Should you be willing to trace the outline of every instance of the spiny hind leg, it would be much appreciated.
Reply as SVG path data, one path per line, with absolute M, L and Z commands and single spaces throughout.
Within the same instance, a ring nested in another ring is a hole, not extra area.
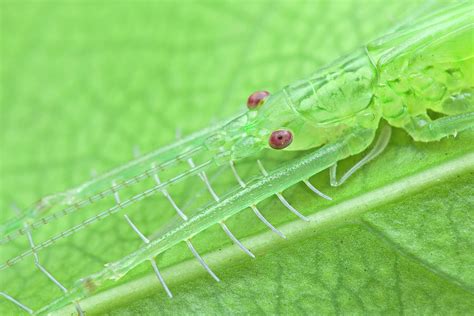
M 474 111 L 462 114 L 444 117 L 432 121 L 427 115 L 419 115 L 412 118 L 410 122 L 403 127 L 414 140 L 424 142 L 437 141 L 448 136 L 455 136 L 460 132 L 474 127 Z
M 391 136 L 391 127 L 388 125 L 384 125 L 379 136 L 376 141 L 375 145 L 366 155 L 344 174 L 338 181 L 337 176 L 337 162 L 331 166 L 330 171 L 330 182 L 331 186 L 338 186 L 342 184 L 351 176 L 358 170 L 382 153 L 388 144 Z M 370 142 L 373 140 L 371 138 Z

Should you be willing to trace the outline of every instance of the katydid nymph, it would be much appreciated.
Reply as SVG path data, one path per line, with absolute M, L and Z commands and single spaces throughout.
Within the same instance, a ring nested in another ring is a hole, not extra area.
M 339 186 L 382 153 L 390 140 L 392 127 L 404 129 L 415 142 L 434 142 L 450 136 L 454 136 L 474 126 L 474 104 L 472 96 L 474 92 L 474 7 L 472 3 L 463 3 L 450 6 L 418 17 L 348 55 L 336 60 L 307 78 L 288 85 L 275 92 L 257 91 L 249 96 L 245 112 L 215 127 L 203 130 L 126 164 L 73 189 L 46 197 L 15 219 L 0 226 L 1 244 L 7 244 L 24 235 L 28 237 L 29 249 L 1 264 L 0 270 L 8 269 L 28 257 L 33 257 L 36 267 L 65 293 L 40 310 L 34 311 L 5 292 L 0 294 L 31 314 L 53 311 L 69 304 L 75 304 L 78 314 L 83 313 L 79 302 L 106 281 L 118 280 L 140 264 L 149 261 L 169 297 L 174 296 L 159 271 L 155 258 L 179 243 L 185 243 L 206 271 L 218 282 L 219 278 L 205 262 L 191 242 L 191 238 L 213 225 L 220 225 L 225 233 L 244 252 L 253 258 L 254 254 L 232 234 L 225 220 L 248 208 L 270 229 L 284 239 L 284 233 L 274 226 L 262 215 L 256 204 L 275 195 L 287 209 L 303 220 L 309 219 L 288 202 L 282 192 L 298 183 L 302 182 L 318 196 L 327 200 L 337 199 L 318 190 L 308 179 L 329 168 L 331 186 Z M 110 216 L 118 216 L 122 212 L 124 219 L 143 242 L 140 248 L 118 260 L 106 264 L 104 269 L 80 279 L 74 285 L 66 287 L 42 265 L 39 254 L 57 241 L 67 238 Z M 155 195 L 162 195 L 179 220 L 161 235 L 149 239 L 124 211 L 129 206 Z M 193 212 L 189 213 L 176 203 L 169 191 L 169 187 L 197 177 L 212 196 L 212 202 Z M 95 204 L 109 197 L 113 198 L 115 205 L 106 209 L 97 209 L 94 215 L 43 241 L 35 243 L 31 235 L 34 230 Z M 209 169 L 226 167 L 232 172 L 237 189 L 225 196 L 218 196 L 208 176 Z M 264 151 L 294 151 L 302 154 L 269 171 L 257 157 Z M 238 172 L 239 161 L 253 161 L 260 171 L 260 176 L 248 182 L 244 182 Z M 337 177 L 337 162 L 364 152 L 364 157 L 342 176 Z M 127 198 L 123 198 L 123 191 L 150 179 L 154 185 Z M 185 170 L 165 178 L 160 175 L 177 166 L 186 166 Z M 198 163 L 198 155 L 205 155 L 208 159 Z

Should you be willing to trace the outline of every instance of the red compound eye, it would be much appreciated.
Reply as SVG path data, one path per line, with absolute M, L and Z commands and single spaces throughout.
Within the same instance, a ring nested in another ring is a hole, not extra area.
M 269 144 L 272 148 L 277 149 L 283 149 L 287 147 L 292 143 L 293 137 L 292 133 L 290 131 L 286 130 L 279 130 L 272 132 L 272 133 L 269 140 Z
M 258 106 L 262 104 L 264 100 L 270 93 L 266 91 L 259 91 L 252 93 L 248 98 L 247 103 L 247 107 L 250 109 L 254 109 Z

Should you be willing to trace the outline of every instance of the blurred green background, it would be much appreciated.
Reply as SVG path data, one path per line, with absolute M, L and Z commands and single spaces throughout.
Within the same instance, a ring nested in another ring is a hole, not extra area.
M 0 9 L 0 69 L 1 73 L 0 118 L 0 220 L 15 217 L 10 210 L 13 203 L 24 209 L 42 196 L 78 185 L 95 173 L 102 173 L 131 159 L 134 151 L 145 153 L 173 141 L 177 128 L 185 135 L 242 111 L 247 95 L 256 90 L 275 91 L 284 85 L 313 73 L 317 68 L 380 35 L 412 14 L 432 7 L 433 2 L 368 0 L 310 1 L 2 1 Z M 464 253 L 473 242 L 437 240 L 436 236 L 445 236 L 435 228 L 450 222 L 443 212 L 458 211 L 454 227 L 461 230 L 460 239 L 469 237 L 469 217 L 462 211 L 472 206 L 472 200 L 441 202 L 447 192 L 434 188 L 428 202 L 421 196 L 413 196 L 412 206 L 431 202 L 426 209 L 438 210 L 440 214 L 425 214 L 426 232 L 418 236 L 420 218 L 415 217 L 411 223 L 400 218 L 400 205 L 387 206 L 389 219 L 373 216 L 364 220 L 376 222 L 397 242 L 393 249 L 362 225 L 351 225 L 326 234 L 308 235 L 301 243 L 294 241 L 283 246 L 276 242 L 275 253 L 261 253 L 257 263 L 238 260 L 219 270 L 223 283 L 214 285 L 204 273 L 173 285 L 176 299 L 169 301 L 158 287 L 145 293 L 113 300 L 95 311 L 116 314 L 222 314 L 231 311 L 242 314 L 287 313 L 425 314 L 462 313 L 473 310 L 472 272 L 458 265 Z M 57 251 L 74 251 L 74 255 L 44 254 L 45 264 L 69 286 L 80 276 L 96 271 L 106 262 L 124 255 L 127 243 L 132 250 L 141 244 L 125 227 L 124 233 L 112 222 L 69 243 L 58 244 Z M 384 160 L 367 172 L 380 178 L 372 184 L 363 179 L 342 190 L 341 197 L 349 198 L 392 180 L 391 173 L 401 177 L 472 150 L 469 139 L 461 137 L 456 146 L 447 141 L 439 145 L 414 144 L 399 131 L 390 157 L 415 157 L 418 165 L 387 171 Z M 33 268 L 30 260 L 3 275 L 1 289 L 37 309 L 61 294 Z M 236 231 L 242 236 L 252 236 L 265 230 L 243 215 Z M 473 173 L 446 184 L 454 194 L 466 196 Z M 216 242 L 212 231 L 197 244 L 207 251 L 213 251 L 231 242 Z M 297 205 L 316 211 L 328 204 L 315 205 L 297 189 L 293 190 Z M 181 247 L 163 260 L 168 267 L 189 257 Z M 426 268 L 401 250 L 408 245 L 428 263 Z M 268 204 L 275 212 L 273 222 L 291 221 L 274 203 Z M 96 243 L 105 243 L 108 238 L 117 249 L 110 250 L 114 255 L 101 253 Z M 0 309 L 3 315 L 19 312 L 14 305 L 1 300 Z M 433 249 L 447 252 L 431 259 Z M 408 223 L 396 228 L 388 226 L 394 223 Z M 448 252 L 452 259 L 442 266 Z M 420 239 L 420 244 L 412 246 L 413 239 Z M 88 243 L 95 253 L 84 250 Z M 440 274 L 432 271 L 440 264 Z M 141 273 L 151 273 L 148 266 Z

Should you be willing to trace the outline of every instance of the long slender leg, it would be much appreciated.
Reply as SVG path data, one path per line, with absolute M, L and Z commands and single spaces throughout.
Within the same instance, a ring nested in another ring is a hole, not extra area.
M 68 293 L 68 289 L 57 280 L 46 268 L 41 265 L 38 254 L 35 250 L 33 250 L 33 254 L 35 266 L 44 274 L 58 287 L 65 293 Z M 34 249 L 35 246 L 32 237 L 31 233 L 28 229 L 26 230 L 28 239 L 31 249 Z M 76 310 L 79 316 L 83 316 L 85 314 L 84 313 L 78 302 L 74 301 L 73 303 L 74 303 Z
M 152 267 L 159 281 L 167 294 L 171 299 L 173 296 L 166 283 L 159 270 L 154 258 L 150 258 L 149 260 L 150 260 Z M 145 244 L 149 244 L 151 242 L 150 241 L 138 228 L 131 220 L 127 215 L 124 215 L 124 217 L 127 222 Z
M 256 205 L 252 205 L 251 208 L 259 219 L 268 227 L 275 233 L 281 237 L 281 238 L 286 239 L 286 236 L 272 225 L 261 213 L 259 210 Z M 231 159 L 230 164 L 230 166 L 235 178 L 241 187 L 243 188 L 247 187 L 245 183 L 239 175 L 236 169 L 233 161 Z
M 238 240 L 229 229 L 225 223 L 223 222 L 219 223 L 224 231 L 233 242 L 243 251 L 252 258 L 255 258 L 255 255 Z
M 342 184 L 359 169 L 382 153 L 388 144 L 391 136 L 391 128 L 389 125 L 385 125 L 382 129 L 380 135 L 377 140 L 374 146 L 367 155 L 366 155 L 343 175 L 339 181 L 336 176 L 337 170 L 337 161 L 330 169 L 330 182 L 331 186 L 338 186 Z
M 68 289 L 53 276 L 40 262 L 39 256 L 36 250 L 35 251 L 35 246 L 30 229 L 27 223 L 24 223 L 24 227 L 27 237 L 33 256 L 35 265 L 45 276 L 65 293 L 68 293 Z M 79 316 L 83 316 L 84 312 L 77 301 L 73 301 L 73 303 Z M 26 307 L 11 297 L 5 294 L 4 297 L 15 303 L 19 306 L 27 311 L 29 311 L 23 307 Z M 13 204 L 13 209 L 18 216 L 20 214 L 19 209 Z
M 309 221 L 309 219 L 293 207 L 284 197 L 281 193 L 277 193 L 275 194 L 283 205 L 289 210 L 301 219 L 305 221 Z M 257 162 L 261 172 L 264 176 L 268 176 L 268 173 L 259 159 Z
M 287 188 L 289 183 L 297 183 L 330 167 L 335 162 L 359 153 L 366 149 L 374 139 L 375 129 L 354 128 L 333 142 L 306 154 L 296 160 L 287 162 L 284 167 L 276 169 L 268 176 L 260 179 L 246 187 L 252 189 L 251 194 L 260 197 L 255 201 L 257 202 L 273 195 Z M 109 263 L 106 268 L 99 272 L 89 276 L 89 280 L 93 282 L 103 282 L 110 279 L 127 272 L 148 259 L 151 253 L 158 255 L 165 250 L 159 248 L 164 244 L 160 243 L 149 242 L 151 243 L 137 250 L 128 256 L 114 262 Z M 183 230 L 173 230 L 168 236 L 166 247 L 171 247 L 182 241 L 187 241 L 194 235 L 215 224 L 215 216 L 211 219 L 209 215 L 199 223 L 199 227 L 187 236 L 182 235 Z M 236 199 L 241 198 L 241 192 L 237 191 L 226 196 L 226 200 Z M 224 218 L 223 214 L 212 213 Z M 134 260 L 129 259 L 133 255 Z M 191 250 L 190 243 L 187 243 Z
M 309 181 L 310 180 L 303 180 L 303 183 L 312 191 L 319 196 L 327 200 L 331 201 L 332 199 L 332 198 L 325 194 L 320 191 L 312 185 Z
M 218 196 L 212 187 L 209 181 L 205 172 L 203 171 L 204 172 L 200 172 L 198 175 L 205 184 L 207 189 L 214 199 L 214 200 L 218 202 L 220 200 Z M 195 168 L 195 164 L 192 158 L 189 158 L 188 160 L 188 164 L 189 164 L 191 168 Z
M 203 259 L 195 249 L 190 240 L 189 239 L 185 241 L 188 247 L 191 251 L 195 257 L 207 272 L 218 282 L 220 282 L 220 280 L 205 262 Z
M 173 208 L 182 219 L 186 221 L 188 220 L 188 218 L 184 213 L 177 205 L 174 201 L 169 193 L 166 188 L 164 188 L 161 190 L 166 199 L 167 199 L 172 206 Z M 153 177 L 157 185 L 161 185 L 161 181 L 158 175 L 157 171 L 155 171 L 153 175 Z M 154 168 L 156 169 L 156 165 L 154 164 L 152 164 L 152 168 Z
M 32 309 L 23 304 L 11 296 L 3 292 L 0 292 L 0 296 L 2 296 L 19 307 L 25 311 L 30 314 L 32 314 L 34 313 Z
M 470 128 L 474 128 L 474 112 L 467 113 L 440 118 L 433 121 L 426 115 L 422 115 L 412 118 L 412 121 L 404 126 L 404 128 L 414 140 L 426 142 L 436 141 L 448 136 L 455 136 L 462 131 Z
M 229 238 L 243 251 L 248 255 L 253 258 L 255 258 L 254 254 L 240 242 L 224 223 L 224 221 L 221 221 L 220 224 L 221 227 Z M 204 182 L 206 187 L 216 202 L 219 202 L 220 200 L 219 196 L 217 195 L 210 182 L 205 172 L 204 171 L 199 174 L 200 179 Z M 188 158 L 188 164 L 194 169 L 195 165 L 191 157 L 189 160 Z

